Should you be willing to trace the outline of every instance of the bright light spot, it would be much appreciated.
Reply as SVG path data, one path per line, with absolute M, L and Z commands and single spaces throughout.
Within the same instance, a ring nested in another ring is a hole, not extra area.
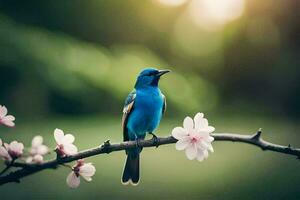
M 203 28 L 207 30 L 217 30 L 227 23 L 236 19 L 242 16 L 243 12 L 244 12 L 245 0 L 194 0 L 190 3 L 189 8 L 189 12 L 192 19 L 196 24 Z
M 164 5 L 169 6 L 178 6 L 182 5 L 188 1 L 186 0 L 157 0 L 158 2 Z
M 174 27 L 174 31 L 172 35 L 171 42 L 171 48 L 173 52 L 177 57 L 181 57 L 185 59 L 188 57 L 193 60 L 197 61 L 199 66 L 211 69 L 215 68 L 219 66 L 223 66 L 223 36 L 222 32 L 209 32 L 199 28 L 195 26 L 195 25 L 186 14 L 182 14 L 178 19 Z

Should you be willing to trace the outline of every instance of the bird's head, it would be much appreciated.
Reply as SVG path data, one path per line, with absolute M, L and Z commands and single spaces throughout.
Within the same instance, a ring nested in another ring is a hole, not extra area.
M 159 70 L 152 68 L 147 68 L 143 70 L 142 70 L 139 75 L 136 82 L 135 87 L 136 89 L 140 88 L 151 87 L 157 87 L 161 76 L 171 71 L 169 70 Z

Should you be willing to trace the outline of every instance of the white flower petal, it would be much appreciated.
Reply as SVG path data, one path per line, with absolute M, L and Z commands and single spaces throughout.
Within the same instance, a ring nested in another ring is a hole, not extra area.
M 2 118 L 7 115 L 7 108 L 5 106 L 1 106 L 0 104 L 0 118 Z
M 92 181 L 92 178 L 91 177 L 81 176 L 88 182 Z
M 35 136 L 32 141 L 32 147 L 36 147 L 42 145 L 43 141 L 43 137 L 38 135 L 39 136 Z
M 204 157 L 206 159 L 207 159 L 209 154 L 208 155 L 208 151 L 206 150 L 203 151 Z
M 73 135 L 71 134 L 66 134 L 63 139 L 64 143 L 73 143 L 75 139 Z
M 13 122 L 15 119 L 15 117 L 11 115 L 10 115 L 3 117 L 0 121 L 1 123 L 9 127 L 14 127 L 15 125 L 15 123 Z
M 22 154 L 23 152 L 24 146 L 23 144 L 16 141 L 12 141 L 9 146 L 9 150 L 14 152 L 18 154 Z
M 71 172 L 67 177 L 66 182 L 69 187 L 73 188 L 77 188 L 80 184 L 80 178 L 76 176 L 77 175 L 73 172 Z
M 201 122 L 204 116 L 204 114 L 202 113 L 197 113 L 194 118 L 194 122 L 195 128 L 196 130 L 200 128 L 201 126 Z
M 200 118 L 204 118 L 204 114 L 199 112 L 195 115 L 195 117 Z
M 191 160 L 195 159 L 197 155 L 197 148 L 193 145 L 189 145 L 186 149 L 186 151 L 185 152 L 188 159 Z
M 31 163 L 33 161 L 33 157 L 32 156 L 28 156 L 30 157 L 27 157 L 25 162 L 27 163 Z
M 15 117 L 11 115 L 7 115 L 8 116 L 4 116 L 2 119 L 2 121 L 8 120 L 6 121 L 14 121 L 15 119 Z
M 34 155 L 38 154 L 37 151 L 39 150 L 36 148 L 31 148 L 29 151 L 30 155 Z
M 187 136 L 188 132 L 184 129 L 181 127 L 177 127 L 172 130 L 172 135 L 175 139 L 179 140 Z
M 200 144 L 200 149 L 208 150 L 212 152 L 214 152 L 213 148 L 211 144 L 212 143 L 209 143 L 205 141 L 201 141 Z
M 208 145 L 208 148 L 207 149 L 211 152 L 212 152 L 213 154 L 214 150 L 211 144 L 211 143 L 206 144 Z
M 82 166 L 80 168 L 79 174 L 84 178 L 87 180 L 88 179 L 92 180 L 89 178 L 94 175 L 96 171 L 95 167 L 90 163 L 87 163 Z
M 1 139 L 0 140 L 0 145 L 1 147 L 3 143 Z
M 11 161 L 12 159 L 7 150 L 5 147 L 1 146 L 0 149 L 0 157 L 4 160 L 6 160 Z
M 201 162 L 202 161 L 204 160 L 204 155 L 202 150 L 198 150 L 197 155 L 197 160 Z
M 199 130 L 204 131 L 210 133 L 211 133 L 215 131 L 215 128 L 211 126 L 208 126 L 202 129 Z
M 47 154 L 49 152 L 49 148 L 45 145 L 41 145 L 37 147 L 36 150 L 36 154 L 43 155 Z
M 30 150 L 31 151 L 29 151 L 32 156 L 37 155 L 37 154 L 42 156 L 43 155 L 47 154 L 49 150 L 47 146 L 42 144 L 43 142 L 43 137 L 41 136 L 35 136 L 32 141 L 32 146 Z
M 43 156 L 39 155 L 35 155 L 33 158 L 33 161 L 37 163 L 42 163 L 43 161 Z
M 189 144 L 188 138 L 184 139 L 182 139 L 177 141 L 176 144 L 176 149 L 179 150 L 184 150 Z
M 60 129 L 55 129 L 54 133 L 54 137 L 57 144 L 62 144 L 63 142 L 64 136 L 64 132 Z
M 77 147 L 73 144 L 64 144 L 64 149 L 63 150 L 66 155 L 73 155 L 77 153 L 78 151 Z
M 204 128 L 208 126 L 208 120 L 206 118 L 202 118 L 200 121 L 200 129 L 201 127 Z
M 201 149 L 208 149 L 208 145 L 203 139 L 201 142 L 200 140 L 200 145 Z
M 2 124 L 8 127 L 14 127 L 15 125 L 15 123 L 11 121 L 1 121 Z
M 210 143 L 214 141 L 214 137 L 210 136 L 208 138 L 207 136 L 207 141 L 210 142 Z
M 216 129 L 214 127 L 208 126 L 207 128 L 203 129 L 198 129 L 196 132 L 201 135 L 207 137 L 208 137 L 210 133 L 211 133 Z
M 188 131 L 192 130 L 194 127 L 194 123 L 191 117 L 186 117 L 184 120 L 183 125 L 184 129 L 186 129 Z

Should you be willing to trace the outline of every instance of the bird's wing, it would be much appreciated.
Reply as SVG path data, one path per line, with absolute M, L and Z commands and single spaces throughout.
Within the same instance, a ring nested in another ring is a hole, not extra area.
M 128 141 L 129 139 L 127 134 L 127 130 L 126 126 L 128 118 L 133 109 L 135 97 L 136 97 L 136 93 L 135 90 L 131 92 L 127 97 L 125 101 L 125 104 L 123 110 L 122 124 L 123 132 L 123 141 Z
M 166 98 L 162 93 L 162 95 L 164 102 L 162 110 L 162 114 L 164 114 L 167 108 L 167 105 Z

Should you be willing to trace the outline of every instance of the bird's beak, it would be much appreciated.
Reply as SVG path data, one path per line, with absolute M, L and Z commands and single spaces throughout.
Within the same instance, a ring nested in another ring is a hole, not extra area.
M 171 70 L 159 70 L 158 72 L 158 76 L 161 76 L 167 73 L 171 72 Z

